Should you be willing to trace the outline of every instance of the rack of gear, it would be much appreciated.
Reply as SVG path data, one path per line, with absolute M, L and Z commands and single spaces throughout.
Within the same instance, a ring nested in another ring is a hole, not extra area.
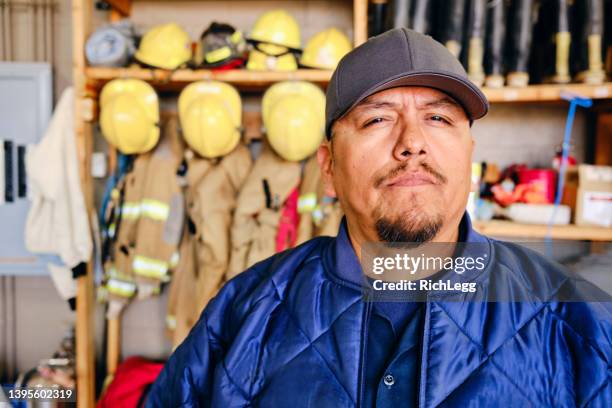
M 450 0 L 444 13 L 434 13 L 435 1 L 384 0 L 220 2 L 207 1 L 165 2 L 141 0 L 73 1 L 73 75 L 76 102 L 75 123 L 82 186 L 93 229 L 100 237 L 96 259 L 89 262 L 86 273 L 78 278 L 76 342 L 76 370 L 78 406 L 95 406 L 95 342 L 105 343 L 105 374 L 111 379 L 120 362 L 122 312 L 131 301 L 150 297 L 168 289 L 167 332 L 174 346 L 180 344 L 221 284 L 260 260 L 319 235 L 335 234 L 342 215 L 337 200 L 324 194 L 314 153 L 324 137 L 325 88 L 340 57 L 372 36 L 394 27 L 407 27 L 431 35 L 449 48 L 463 63 L 472 81 L 479 85 L 492 103 L 565 103 L 569 95 L 605 100 L 612 98 L 612 83 L 606 81 L 602 45 L 603 23 L 595 18 L 596 10 L 584 10 L 583 42 L 570 42 L 565 2 L 541 1 L 539 23 L 530 20 L 534 8 L 531 1 L 512 1 Z M 574 225 L 549 228 L 501 221 L 475 222 L 479 230 L 495 235 L 545 237 L 599 241 L 612 240 L 612 229 Z M 111 170 L 102 195 L 91 174 L 94 140 L 105 140 L 108 146 L 107 167 Z M 610 165 L 610 114 L 597 123 L 593 144 L 600 146 L 594 163 Z M 105 339 L 95 338 L 93 311 L 99 300 L 105 301 L 106 319 Z M 536 37 L 554 39 L 542 46 L 543 56 L 529 56 L 534 31 L 552 29 L 550 33 Z M 570 49 L 574 46 L 585 53 L 570 63 Z M 558 20 L 541 22 L 555 15 Z
M 321 192 L 317 164 L 312 156 L 323 136 L 324 89 L 338 60 L 354 46 L 367 40 L 367 0 L 295 5 L 285 2 L 262 2 L 256 16 L 249 10 L 231 14 L 232 2 L 189 2 L 180 14 L 166 2 L 153 5 L 155 16 L 147 14 L 148 2 L 117 1 L 95 2 L 79 0 L 73 1 L 74 42 L 74 80 L 76 96 L 76 130 L 81 167 L 80 174 L 89 212 L 99 214 L 92 223 L 99 223 L 101 273 L 96 273 L 93 260 L 78 281 L 77 320 L 77 381 L 79 406 L 93 406 L 95 399 L 94 342 L 105 342 L 107 379 L 111 379 L 120 360 L 121 313 L 132 299 L 154 296 L 165 286 L 170 293 L 166 325 L 173 345 L 180 343 L 220 284 L 254 262 L 336 227 L 340 218 L 339 206 Z M 101 202 L 94 201 L 96 186 L 89 172 L 95 138 L 104 138 L 109 147 L 108 166 L 111 171 Z M 94 339 L 93 314 L 97 300 L 106 302 L 106 339 Z M 176 24 L 194 13 L 188 9 L 215 16 L 205 28 L 202 23 Z M 293 14 L 312 20 L 330 10 L 328 17 L 304 27 Z M 239 23 L 220 21 L 224 15 L 242 15 Z M 109 21 L 93 26 L 94 19 L 104 13 Z M 260 139 L 264 128 L 267 142 L 250 142 Z M 261 109 L 246 109 L 255 100 Z

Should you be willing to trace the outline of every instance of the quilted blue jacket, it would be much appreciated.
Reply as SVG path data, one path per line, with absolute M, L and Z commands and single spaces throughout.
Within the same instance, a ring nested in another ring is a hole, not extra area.
M 207 307 L 184 343 L 172 354 L 146 400 L 149 407 L 343 407 L 361 407 L 363 396 L 364 354 L 371 303 L 362 301 L 360 268 L 343 223 L 336 238 L 318 238 L 257 264 L 227 283 Z M 611 363 L 612 359 L 612 316 L 610 303 L 561 302 L 552 300 L 559 291 L 581 291 L 581 287 L 539 255 L 519 246 L 490 239 L 474 232 L 466 215 L 462 221 L 467 229 L 467 242 L 480 242 L 486 248 L 489 261 L 486 268 L 468 279 L 478 283 L 479 291 L 521 294 L 522 302 L 454 302 L 438 299 L 427 302 L 422 344 L 420 378 L 414 380 L 419 389 L 418 406 L 570 407 L 579 406 L 608 407 L 612 405 Z M 542 293 L 550 295 L 548 299 L 540 299 Z

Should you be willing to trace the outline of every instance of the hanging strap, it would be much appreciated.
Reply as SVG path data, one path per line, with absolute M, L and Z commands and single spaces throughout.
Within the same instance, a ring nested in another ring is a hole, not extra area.
M 283 206 L 276 236 L 276 252 L 280 252 L 293 247 L 295 244 L 297 237 L 297 231 L 299 223 L 298 205 L 299 191 L 297 187 L 292 190 L 292 191 Z

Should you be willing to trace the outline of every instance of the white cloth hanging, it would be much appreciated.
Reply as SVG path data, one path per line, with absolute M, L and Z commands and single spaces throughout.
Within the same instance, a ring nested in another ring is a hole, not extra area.
M 46 132 L 40 143 L 28 149 L 26 160 L 27 173 L 31 190 L 31 207 L 26 221 L 25 236 L 26 246 L 29 251 L 36 253 L 57 254 L 64 264 L 65 274 L 71 273 L 70 269 L 81 263 L 89 261 L 92 251 L 92 242 L 85 202 L 81 188 L 74 127 L 74 109 L 75 103 L 73 87 L 69 87 L 62 94 Z M 52 276 L 56 285 L 66 285 L 68 281 L 65 276 L 56 280 L 57 266 Z M 73 293 L 71 290 L 57 288 L 61 294 Z

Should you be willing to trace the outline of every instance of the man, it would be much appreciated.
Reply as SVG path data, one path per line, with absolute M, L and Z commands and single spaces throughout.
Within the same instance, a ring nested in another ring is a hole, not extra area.
M 253 266 L 225 285 L 204 312 L 189 336 L 171 357 L 148 397 L 148 406 L 293 407 L 502 406 L 604 406 L 612 397 L 608 368 L 612 357 L 610 311 L 604 303 L 541 302 L 533 293 L 552 299 L 560 287 L 571 293 L 573 282 L 560 274 L 541 256 L 515 245 L 496 242 L 474 232 L 465 210 L 470 184 L 471 155 L 474 143 L 470 134 L 471 122 L 487 114 L 487 99 L 468 79 L 460 63 L 441 45 L 428 37 L 406 29 L 395 29 L 370 40 L 343 57 L 327 88 L 326 127 L 328 141 L 317 152 L 328 195 L 337 195 L 346 215 L 336 238 L 318 238 Z M 485 248 L 486 269 L 449 278 L 477 283 L 480 293 L 519 295 L 521 302 L 461 302 L 438 299 L 425 302 L 373 302 L 364 300 L 363 277 L 359 257 L 369 242 L 460 242 Z

